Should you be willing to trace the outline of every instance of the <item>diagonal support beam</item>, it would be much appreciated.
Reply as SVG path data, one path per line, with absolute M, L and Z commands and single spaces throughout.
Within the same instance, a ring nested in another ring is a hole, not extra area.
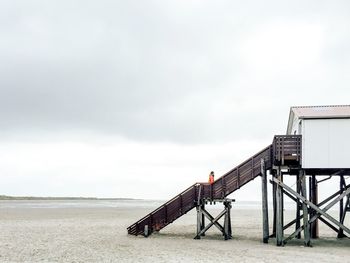
M 299 217 L 291 221 L 283 227 L 284 230 L 289 228 L 291 226 L 296 223 L 296 221 L 301 219 L 302 217 L 303 219 L 303 214 L 299 215 L 301 216 L 297 216 Z
M 318 214 L 316 214 L 310 219 L 308 223 L 311 223 L 318 218 L 319 219 L 329 227 L 337 232 L 340 231 L 336 228 L 323 218 L 322 219 L 322 215 Z M 325 207 L 325 208 L 322 209 L 322 211 L 326 212 L 340 200 L 341 200 L 344 198 L 345 194 L 343 194 L 339 196 Z M 318 208 L 319 207 L 323 205 L 341 193 L 341 191 L 337 191 L 337 192 L 333 194 L 329 197 L 325 199 L 325 200 L 318 204 Z M 304 226 L 302 226 L 299 228 L 284 241 L 286 242 L 292 239 L 293 238 L 304 229 Z M 349 190 L 350 188 L 349 187 L 350 185 L 349 185 L 345 187 Z
M 213 216 L 208 213 L 205 209 L 202 209 L 202 213 L 212 222 L 213 222 L 213 223 L 222 233 L 224 230 L 224 229 L 222 225 L 218 222 L 217 221 L 219 220 L 213 221 L 215 220 Z
M 337 233 L 338 233 L 339 229 L 338 229 L 331 224 L 323 218 L 320 216 L 318 219 L 326 225 Z
M 283 191 L 283 195 L 284 194 L 288 197 L 295 202 L 298 202 L 297 198 L 296 198 L 289 193 L 285 191 Z
M 321 215 L 323 216 L 336 225 L 341 228 L 346 232 L 350 234 L 350 229 L 349 229 L 341 223 L 339 222 L 328 214 L 325 212 L 330 208 L 336 203 L 340 201 L 345 196 L 350 193 L 350 189 L 348 185 L 346 191 L 345 191 L 329 204 L 323 209 L 321 209 L 317 206 L 293 190 L 293 189 L 286 185 L 276 178 L 273 178 L 274 182 L 278 184 L 280 186 L 284 188 L 284 189 L 298 198 L 304 203 L 308 205 L 318 213 L 310 219 L 308 223 L 310 224 L 311 223 L 315 220 Z M 289 240 L 295 237 L 304 227 L 301 227 L 298 229 L 291 235 L 286 239 L 284 240 L 284 244 L 285 243 Z
M 208 230 L 211 226 L 215 225 L 215 222 L 216 224 L 218 220 L 226 213 L 226 209 L 224 210 L 216 217 L 203 229 L 198 233 L 197 232 L 197 236 L 194 238 L 196 239 L 198 238 Z
M 339 190 L 339 191 L 336 192 L 321 202 L 320 202 L 316 205 L 319 206 L 319 207 L 325 204 L 335 197 L 342 193 L 343 192 Z

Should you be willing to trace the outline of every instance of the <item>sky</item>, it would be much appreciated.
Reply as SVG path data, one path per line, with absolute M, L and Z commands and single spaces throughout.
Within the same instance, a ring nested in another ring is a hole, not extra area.
M 271 143 L 274 134 L 285 134 L 290 106 L 349 104 L 350 92 L 350 7 L 349 1 L 200 1 L 196 0 L 176 1 L 88 1 L 84 0 L 68 1 L 1 0 L 0 8 L 0 195 L 123 197 L 153 199 L 168 199 L 195 182 L 207 181 L 209 172 L 213 170 L 218 177 Z M 233 195 L 240 200 L 258 200 L 260 196 L 260 180 L 255 181 Z

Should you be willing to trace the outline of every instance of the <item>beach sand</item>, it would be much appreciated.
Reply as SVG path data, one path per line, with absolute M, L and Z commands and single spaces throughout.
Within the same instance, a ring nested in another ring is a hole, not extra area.
M 195 211 L 192 211 L 169 226 L 147 238 L 127 235 L 126 228 L 152 210 L 152 205 L 145 207 L 141 205 L 135 205 L 138 201 L 130 201 L 120 206 L 107 206 L 103 204 L 84 203 L 80 206 L 78 201 L 72 205 L 58 205 L 54 202 L 49 202 L 47 206 L 45 201 L 36 202 L 32 201 L 0 201 L 0 262 L 316 262 L 350 262 L 350 239 L 336 239 L 336 234 L 320 223 L 320 233 L 322 238 L 313 241 L 313 248 L 303 247 L 303 240 L 296 240 L 283 247 L 275 247 L 275 239 L 270 239 L 269 244 L 262 244 L 261 239 L 261 211 L 256 208 L 249 209 L 237 208 L 233 204 L 232 215 L 233 240 L 224 241 L 216 228 L 212 228 L 205 237 L 200 240 L 194 240 L 196 218 Z M 286 221 L 293 216 L 292 211 L 286 211 Z M 215 215 L 220 210 L 212 210 Z

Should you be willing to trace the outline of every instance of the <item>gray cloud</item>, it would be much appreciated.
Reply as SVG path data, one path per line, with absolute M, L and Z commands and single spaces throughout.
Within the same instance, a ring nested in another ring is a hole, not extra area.
M 273 134 L 284 132 L 289 106 L 297 104 L 327 104 L 348 103 L 350 78 L 349 74 L 350 34 L 347 28 L 350 21 L 348 1 L 340 1 L 329 3 L 320 1 L 284 3 L 277 1 L 266 2 L 254 1 L 239 3 L 228 1 L 215 2 L 205 1 L 74 1 L 43 2 L 39 1 L 3 1 L 0 10 L 0 129 L 4 132 L 20 133 L 25 130 L 52 132 L 63 130 L 90 130 L 102 133 L 114 134 L 137 140 L 161 140 L 179 142 L 203 142 L 222 141 L 240 138 L 270 138 Z M 293 52 L 293 44 L 282 50 L 268 49 L 278 37 L 273 29 L 271 34 L 275 39 L 264 39 L 265 33 L 271 32 L 270 27 L 281 23 L 287 39 L 281 41 L 282 45 L 295 40 L 302 52 L 308 53 L 301 43 L 314 28 L 320 28 L 319 51 L 308 61 L 300 60 L 279 62 L 278 56 Z M 253 48 L 257 47 L 256 55 L 247 59 L 254 50 L 244 49 L 249 41 L 254 43 Z M 312 28 L 303 35 L 297 32 L 305 26 Z M 254 42 L 262 39 L 264 43 Z

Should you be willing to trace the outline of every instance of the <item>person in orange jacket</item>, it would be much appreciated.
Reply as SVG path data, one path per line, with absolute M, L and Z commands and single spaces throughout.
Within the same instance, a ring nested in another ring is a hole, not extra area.
M 212 170 L 209 175 L 209 181 L 207 181 L 211 184 L 215 183 L 214 182 L 214 173 Z

